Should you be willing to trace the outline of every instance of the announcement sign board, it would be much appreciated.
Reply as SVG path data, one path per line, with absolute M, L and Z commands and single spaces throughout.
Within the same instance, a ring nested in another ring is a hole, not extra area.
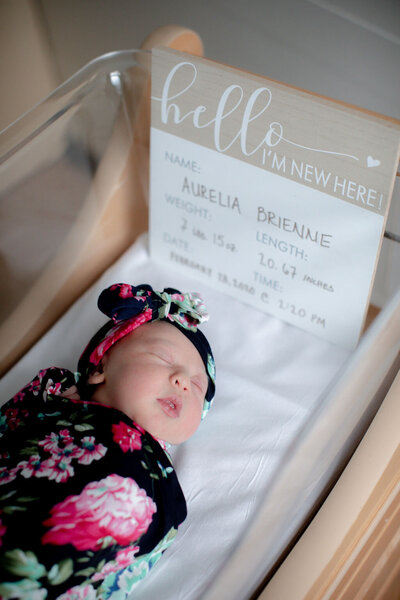
M 220 289 L 279 318 L 348 348 L 356 346 L 368 304 L 399 158 L 400 123 L 325 99 L 300 90 L 203 59 L 164 49 L 155 49 L 153 54 L 151 154 L 150 249 L 155 259 L 179 266 Z

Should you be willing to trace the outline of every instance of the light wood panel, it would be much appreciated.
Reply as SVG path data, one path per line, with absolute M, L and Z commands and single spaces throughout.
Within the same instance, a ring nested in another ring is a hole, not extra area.
M 398 424 L 400 420 L 400 372 L 396 378 L 385 400 L 361 443 L 332 492 L 307 530 L 260 596 L 259 600 L 290 600 L 397 600 L 400 596 L 400 440 Z

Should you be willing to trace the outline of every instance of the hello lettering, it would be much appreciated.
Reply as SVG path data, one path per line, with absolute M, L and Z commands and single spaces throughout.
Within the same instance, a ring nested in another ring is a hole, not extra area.
M 266 87 L 257 88 L 250 96 L 246 103 L 244 103 L 244 90 L 239 84 L 232 84 L 223 91 L 217 105 L 215 115 L 210 119 L 205 119 L 205 113 L 209 112 L 207 108 L 201 104 L 184 113 L 176 101 L 184 96 L 196 82 L 197 76 L 197 69 L 194 64 L 186 61 L 178 64 L 172 68 L 165 80 L 161 98 L 152 98 L 161 102 L 161 121 L 166 125 L 170 118 L 175 125 L 190 119 L 194 128 L 203 129 L 212 126 L 214 143 L 216 149 L 220 152 L 226 152 L 238 139 L 243 155 L 248 156 L 254 155 L 265 143 L 268 147 L 274 147 L 281 141 L 283 133 L 282 124 L 275 122 L 271 123 L 258 144 L 250 150 L 248 146 L 248 131 L 250 124 L 260 118 L 270 106 L 272 98 L 271 91 Z M 240 126 L 229 142 L 224 144 L 225 132 L 223 128 L 224 122 L 241 107 L 243 111 Z M 184 71 L 187 82 L 182 89 L 174 93 L 170 91 L 175 78 Z M 254 105 L 263 98 L 261 109 L 255 111 Z
M 275 121 L 269 123 L 265 121 L 265 114 L 272 102 L 272 92 L 268 87 L 262 86 L 255 89 L 246 100 L 244 88 L 236 82 L 221 90 L 214 114 L 204 104 L 197 104 L 185 112 L 179 102 L 187 104 L 198 95 L 192 89 L 196 82 L 198 73 L 196 65 L 188 61 L 181 61 L 170 70 L 165 79 L 162 90 L 161 97 L 152 96 L 152 100 L 160 103 L 160 114 L 161 122 L 165 125 L 171 123 L 179 125 L 188 120 L 195 129 L 212 128 L 214 145 L 216 150 L 222 153 L 227 152 L 237 141 L 244 156 L 249 157 L 261 150 L 273 148 L 284 142 L 293 146 L 322 153 L 344 156 L 359 161 L 358 157 L 330 150 L 304 146 L 285 137 L 282 123 Z

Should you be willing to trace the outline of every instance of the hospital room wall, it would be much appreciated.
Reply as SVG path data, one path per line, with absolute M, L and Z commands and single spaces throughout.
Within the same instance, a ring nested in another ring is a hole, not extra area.
M 226 0 L 85 0 L 40 0 L 60 73 L 65 78 L 90 59 L 106 51 L 139 46 L 144 36 L 160 24 L 175 23 L 197 30 L 203 40 L 207 57 L 395 117 L 400 118 L 399 94 L 400 90 L 400 4 L 397 0 Z
M 52 91 L 60 83 L 60 76 L 55 70 L 54 53 L 48 42 L 43 19 L 37 2 L 33 0 L 0 0 L 0 79 L 1 83 L 0 104 L 0 131 Z
M 206 56 L 226 63 L 400 119 L 400 2 L 396 0 L 261 0 L 114 0 L 0 0 L 0 37 L 2 88 L 0 112 L 0 128 L 5 126 L 90 60 L 108 51 L 139 47 L 144 37 L 155 28 L 164 24 L 176 23 L 196 30 L 203 40 Z

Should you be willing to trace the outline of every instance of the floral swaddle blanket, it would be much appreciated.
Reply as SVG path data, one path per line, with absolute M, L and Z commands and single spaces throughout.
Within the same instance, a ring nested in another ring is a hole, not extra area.
M 146 574 L 174 539 L 178 527 L 186 517 L 186 503 L 170 459 L 161 444 L 120 411 L 97 403 L 61 395 L 76 385 L 74 374 L 64 369 L 52 368 L 43 371 L 0 409 L 0 597 L 38 600 L 55 598 L 91 600 L 97 598 L 123 600 Z

